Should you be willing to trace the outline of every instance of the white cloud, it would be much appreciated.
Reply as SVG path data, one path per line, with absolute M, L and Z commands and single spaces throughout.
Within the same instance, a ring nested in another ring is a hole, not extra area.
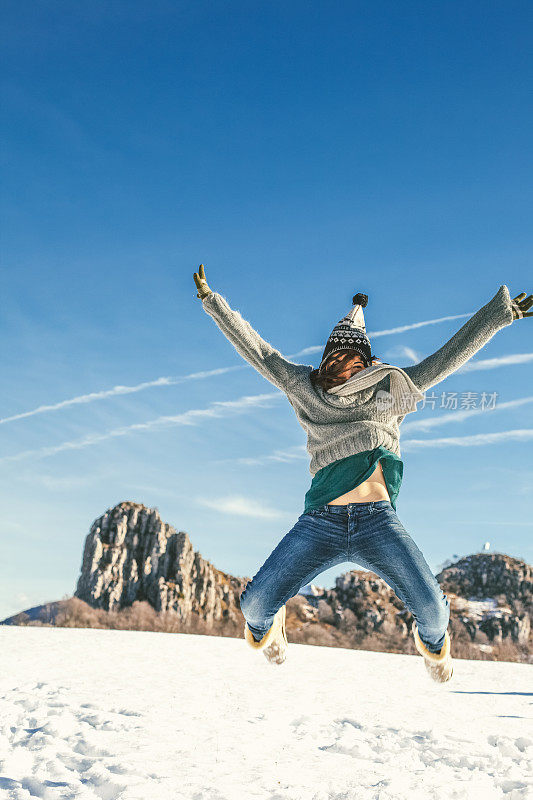
M 278 519 L 295 515 L 281 512 L 277 509 L 273 509 L 266 507 L 259 502 L 243 496 L 236 495 L 218 498 L 198 496 L 194 499 L 197 505 L 212 509 L 223 514 L 262 519 Z
M 418 440 L 419 439 L 402 439 L 402 450 L 412 450 L 424 448 L 438 448 L 455 446 L 462 447 L 481 446 L 511 441 L 517 441 L 523 443 L 533 439 L 533 429 L 517 429 L 493 433 L 482 433 L 468 436 Z
M 462 524 L 472 526 L 487 525 L 498 526 L 506 528 L 511 527 L 528 527 L 533 528 L 533 522 L 522 521 L 514 521 L 506 519 L 497 521 L 491 520 L 480 520 L 474 516 L 472 519 L 454 520 L 447 520 L 447 525 L 456 524 Z
M 275 450 L 273 453 L 261 456 L 251 457 L 242 457 L 227 459 L 216 459 L 211 463 L 222 463 L 231 462 L 233 464 L 237 464 L 255 466 L 270 462 L 277 462 L 288 463 L 308 459 L 307 449 L 305 445 L 297 445 L 292 448 Z
M 478 360 L 470 360 L 459 369 L 454 374 L 466 372 L 493 369 L 498 367 L 512 365 L 530 363 L 533 359 L 533 353 L 526 353 L 522 354 L 512 354 L 488 359 Z
M 508 410 L 522 406 L 533 402 L 533 396 L 502 402 L 492 407 L 483 409 L 479 408 L 458 410 L 432 417 L 411 420 L 407 422 L 403 422 L 400 427 L 402 434 L 415 430 L 428 430 L 432 428 L 451 423 L 461 422 L 481 414 L 491 414 L 495 412 Z

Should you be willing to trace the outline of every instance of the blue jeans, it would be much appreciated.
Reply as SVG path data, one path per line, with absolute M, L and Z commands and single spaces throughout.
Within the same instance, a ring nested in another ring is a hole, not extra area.
M 361 503 L 350 503 L 346 505 L 324 505 L 301 515 L 294 526 L 282 539 L 240 595 L 240 606 L 249 628 L 257 641 L 269 630 L 279 608 L 324 570 L 342 562 L 353 561 L 382 578 L 393 590 L 416 620 L 420 637 L 430 652 L 438 652 L 443 647 L 450 614 L 449 602 L 415 542 L 404 528 L 388 499 Z

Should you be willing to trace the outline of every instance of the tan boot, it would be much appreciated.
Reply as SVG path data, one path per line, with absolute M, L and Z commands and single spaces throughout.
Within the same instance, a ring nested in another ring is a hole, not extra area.
M 286 635 L 285 621 L 286 617 L 286 608 L 284 604 L 278 611 L 275 616 L 271 627 L 259 642 L 255 640 L 246 622 L 245 624 L 244 633 L 245 640 L 253 649 L 262 650 L 267 660 L 271 663 L 281 664 L 285 661 L 288 642 Z
M 415 645 L 419 653 L 424 656 L 424 661 L 426 669 L 430 676 L 434 681 L 442 683 L 450 680 L 453 674 L 453 664 L 451 654 L 451 645 L 448 631 L 446 631 L 444 644 L 440 651 L 436 653 L 429 651 L 422 641 L 419 634 L 416 622 L 413 622 L 412 631 L 414 637 Z

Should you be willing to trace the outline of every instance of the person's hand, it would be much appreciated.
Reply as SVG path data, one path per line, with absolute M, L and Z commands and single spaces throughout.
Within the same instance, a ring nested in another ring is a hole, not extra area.
M 526 312 L 533 304 L 533 295 L 526 296 L 526 292 L 522 292 L 512 299 L 513 307 L 513 318 L 514 320 L 525 317 L 533 317 L 533 312 Z
M 205 272 L 204 265 L 201 263 L 198 273 L 194 273 L 193 275 L 196 286 L 198 290 L 197 297 L 202 299 L 213 292 L 209 287 L 206 281 L 205 276 Z

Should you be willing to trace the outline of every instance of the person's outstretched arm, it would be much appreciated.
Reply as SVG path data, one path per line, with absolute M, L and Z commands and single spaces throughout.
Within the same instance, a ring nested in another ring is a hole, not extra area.
M 464 364 L 488 342 L 496 332 L 512 323 L 514 319 L 533 316 L 524 311 L 532 305 L 531 295 L 525 300 L 519 300 L 526 295 L 522 293 L 512 300 L 507 285 L 501 285 L 495 296 L 469 319 L 450 340 L 434 353 L 415 365 L 402 368 L 420 390 L 425 391 L 438 383 L 457 370 Z
M 264 340 L 242 316 L 239 312 L 231 308 L 226 300 L 221 294 L 210 289 L 205 279 L 205 271 L 204 266 L 200 265 L 198 273 L 194 273 L 194 280 L 199 291 L 197 295 L 202 301 L 204 310 L 213 318 L 216 324 L 242 357 L 261 374 L 279 389 L 285 391 L 298 373 L 298 365 L 291 362 L 284 358 L 281 353 Z

